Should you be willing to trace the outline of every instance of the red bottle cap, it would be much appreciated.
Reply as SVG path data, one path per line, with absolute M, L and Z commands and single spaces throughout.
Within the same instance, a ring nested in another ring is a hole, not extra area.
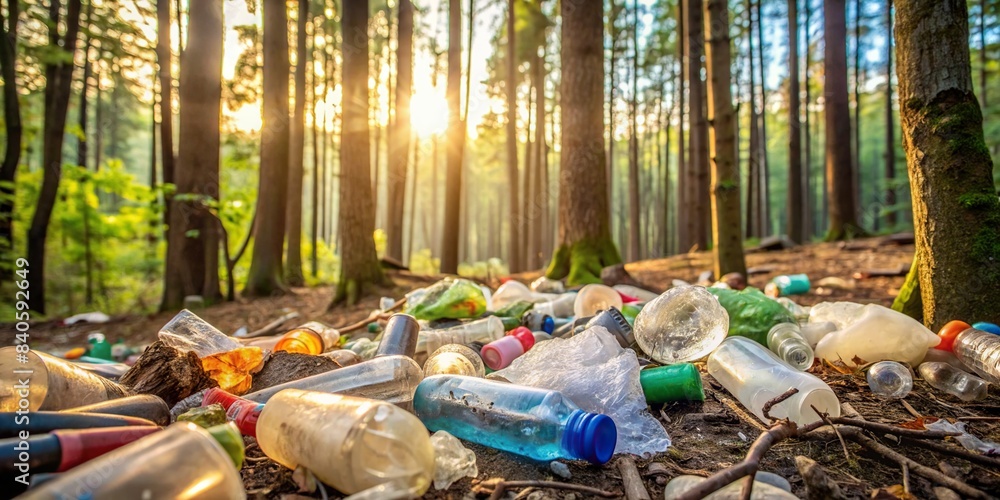
M 523 348 L 523 352 L 526 352 L 533 347 L 535 340 L 534 334 L 528 327 L 520 326 L 509 332 L 506 336 L 516 338 L 521 344 Z
M 85 462 L 133 442 L 162 428 L 154 426 L 128 426 L 75 430 L 61 430 L 51 432 L 58 439 L 61 450 L 61 460 L 57 472 L 63 472 Z
M 958 335 L 966 330 L 971 328 L 970 324 L 957 320 L 953 320 L 942 327 L 938 334 L 941 339 L 940 344 L 936 346 L 936 349 L 943 350 L 949 352 L 953 352 L 953 344 Z
M 639 299 L 637 298 L 618 291 L 618 293 L 622 299 L 622 303 L 625 304 L 639 302 Z

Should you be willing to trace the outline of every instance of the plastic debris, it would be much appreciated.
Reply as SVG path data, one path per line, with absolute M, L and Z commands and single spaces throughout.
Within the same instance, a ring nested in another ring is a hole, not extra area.
M 836 325 L 836 330 L 842 330 L 851 325 L 861 317 L 865 306 L 861 304 L 850 302 L 823 302 L 812 306 L 809 310 L 809 323 L 830 322 Z
M 966 422 L 961 422 L 951 423 L 944 419 L 940 419 L 930 423 L 925 424 L 925 428 L 932 431 L 951 432 L 961 433 L 961 435 L 952 438 L 967 450 L 990 456 L 996 456 L 1000 455 L 1000 444 L 990 441 L 985 441 L 974 436 L 966 431 Z
M 478 476 L 475 453 L 464 446 L 461 441 L 447 432 L 442 430 L 431 435 L 430 440 L 435 452 L 434 488 L 440 490 L 448 489 L 456 481 L 465 477 L 474 478 Z
M 850 367 L 859 366 L 865 363 L 886 360 L 905 362 L 914 367 L 921 362 L 928 348 L 938 345 L 940 339 L 919 322 L 903 314 L 877 304 L 869 304 L 864 306 L 858 319 L 845 328 L 825 336 L 817 344 L 816 355 L 831 362 L 841 362 Z
M 485 369 L 483 361 L 478 353 L 463 344 L 448 344 L 434 351 L 428 358 L 423 367 L 424 377 L 441 374 L 448 374 L 481 377 L 485 376 Z
M 715 288 L 711 288 L 707 290 L 715 295 L 728 314 L 729 319 L 728 336 L 744 336 L 767 346 L 767 337 L 770 330 L 776 325 L 783 323 L 795 323 L 796 319 L 787 309 L 755 288 L 747 288 L 742 291 Z
M 780 323 L 771 328 L 767 336 L 766 343 L 769 349 L 789 365 L 799 370 L 805 371 L 812 366 L 814 359 L 814 354 L 813 350 L 801 334 L 801 330 L 796 323 Z
M 159 331 L 158 336 L 160 341 L 183 352 L 192 351 L 202 359 L 214 354 L 231 351 L 243 347 L 240 342 L 226 335 L 189 310 L 185 309 L 179 313 Z
M 226 411 L 221 404 L 215 403 L 210 405 L 190 409 L 177 417 L 177 421 L 182 422 L 191 422 L 204 428 L 210 427 L 227 423 Z
M 31 350 L 21 355 L 14 346 L 0 347 L 0 371 L 4 378 L 4 388 L 0 393 L 0 411 L 14 411 L 59 410 L 116 399 L 129 395 L 129 390 L 124 387 L 71 363 L 36 350 Z M 18 371 L 30 373 L 30 389 L 25 400 L 18 395 L 18 391 L 13 389 Z M 23 406 L 26 400 L 27 408 Z
M 595 316 L 598 312 L 612 308 L 620 309 L 623 304 L 621 295 L 615 290 L 605 285 L 595 284 L 590 284 L 583 287 L 576 296 L 574 303 L 574 316 L 578 318 Z
M 615 337 L 601 327 L 595 327 L 569 339 L 556 338 L 539 344 L 497 374 L 512 383 L 559 391 L 585 411 L 608 415 L 616 423 L 618 434 L 616 452 L 645 456 L 666 450 L 670 444 L 670 439 L 660 423 L 649 414 L 639 378 L 640 367 L 635 352 L 621 347 Z
M 913 379 L 909 369 L 903 365 L 899 363 L 891 361 L 881 361 L 870 366 L 866 376 L 869 386 L 873 393 L 879 396 L 890 399 L 901 399 L 906 397 L 912 389 L 913 385 Z
M 751 500 L 798 500 L 796 496 L 787 491 L 780 488 L 759 480 L 754 480 L 752 495 L 750 496 Z M 665 486 L 664 495 L 664 500 L 673 500 L 698 484 L 706 480 L 706 478 L 690 475 L 682 475 L 674 478 Z M 743 482 L 742 478 L 705 497 L 704 500 L 740 500 Z
M 572 478 L 572 474 L 568 466 L 564 463 L 557 461 L 552 461 L 549 465 L 550 470 L 555 474 L 560 477 L 564 479 L 569 480 Z
M 640 381 L 647 403 L 663 403 L 677 401 L 704 401 L 705 397 L 700 373 L 694 365 L 689 363 L 683 363 L 672 365 L 640 370 Z
M 952 395 L 964 401 L 974 401 L 986 398 L 988 394 L 988 383 L 980 378 L 942 362 L 925 362 L 918 367 L 917 372 L 926 382 L 934 388 Z
M 481 289 L 470 281 L 463 279 L 445 279 L 425 289 L 420 289 L 407 295 L 407 313 L 421 320 L 433 320 L 447 318 L 474 318 L 482 314 L 486 309 L 486 298 Z
M 657 361 L 664 364 L 691 362 L 706 356 L 719 345 L 726 336 L 729 328 L 729 315 L 716 297 L 703 287 L 697 286 L 674 287 L 647 304 L 638 315 L 635 322 L 635 337 L 639 347 Z
M 85 323 L 100 324 L 109 322 L 111 318 L 107 314 L 97 311 L 99 312 L 92 312 L 77 314 L 64 319 L 62 322 L 65 326 L 71 326 L 78 323 Z
M 945 325 L 941 330 L 939 334 L 941 341 L 937 348 L 952 352 L 960 361 L 985 380 L 995 384 L 1000 384 L 1000 336 L 977 329 L 961 321 L 952 321 Z
M 551 293 L 560 294 L 564 292 L 565 288 L 563 282 L 559 280 L 555 280 L 542 276 L 532 282 L 530 286 L 531 290 L 540 293 Z
M 803 294 L 809 291 L 811 284 L 808 276 L 804 274 L 798 274 L 794 275 L 785 275 L 775 277 L 765 288 L 765 293 L 771 297 L 777 297 Z

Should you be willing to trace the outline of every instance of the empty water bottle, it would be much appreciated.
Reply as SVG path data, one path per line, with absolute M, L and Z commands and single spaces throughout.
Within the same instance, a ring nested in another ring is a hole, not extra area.
M 449 328 L 437 330 L 426 330 L 420 335 L 421 339 L 417 346 L 417 352 L 434 352 L 443 345 L 452 344 L 467 344 L 473 342 L 489 342 L 503 337 L 505 332 L 502 320 L 494 315 L 489 317 Z
M 542 314 L 548 315 L 557 318 L 567 318 L 574 315 L 574 307 L 578 293 L 565 293 L 550 301 L 535 304 L 533 311 Z
M 812 366 L 814 359 L 814 352 L 802 335 L 799 326 L 793 323 L 779 323 L 770 329 L 767 338 L 767 345 L 770 350 L 791 366 L 799 370 L 805 371 Z
M 127 388 L 71 363 L 36 350 L 30 350 L 25 354 L 19 353 L 14 346 L 0 347 L 0 380 L 3 388 L 0 392 L 0 411 L 13 411 L 60 410 L 124 397 L 130 392 Z
M 920 365 L 917 370 L 921 377 L 931 386 L 967 402 L 983 399 L 988 395 L 988 383 L 982 379 L 958 369 L 946 363 L 940 362 L 925 362 Z
M 729 326 L 729 316 L 716 297 L 701 286 L 678 286 L 669 290 L 644 306 L 635 320 L 635 338 L 640 348 L 656 361 L 665 364 L 671 364 L 695 361 L 709 354 L 726 338 Z
M 431 431 L 444 430 L 460 438 L 542 461 L 550 461 L 558 458 L 583 459 L 596 464 L 606 463 L 613 455 L 617 438 L 617 430 L 611 418 L 605 415 L 584 412 L 559 392 L 475 378 L 452 375 L 437 375 L 426 379 L 419 385 L 414 402 L 414 412 Z
M 590 284 L 583 287 L 579 292 L 576 297 L 574 305 L 574 315 L 578 318 L 593 316 L 599 312 L 611 308 L 620 309 L 623 304 L 621 296 L 618 292 L 612 288 L 605 285 L 597 284 Z
M 939 334 L 942 340 L 936 348 L 953 352 L 961 362 L 987 381 L 995 384 L 1000 383 L 1000 336 L 973 328 L 966 323 L 959 321 L 951 321 L 942 328 Z
M 899 363 L 891 361 L 882 361 L 872 365 L 868 370 L 867 379 L 869 386 L 873 393 L 884 398 L 895 399 L 901 399 L 906 397 L 912 389 L 913 383 L 912 376 L 909 369 Z
M 458 344 L 448 344 L 436 350 L 425 362 L 423 368 L 424 377 L 441 374 L 463 375 L 477 377 L 483 377 L 485 373 L 484 363 L 479 354 L 469 347 Z

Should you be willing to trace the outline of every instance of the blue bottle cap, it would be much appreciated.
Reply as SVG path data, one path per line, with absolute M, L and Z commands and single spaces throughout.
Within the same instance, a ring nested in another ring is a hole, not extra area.
M 551 335 L 555 329 L 555 323 L 554 319 L 550 316 L 546 315 L 542 321 L 541 330 Z
M 609 461 L 614 453 L 617 437 L 617 430 L 614 421 L 606 415 L 585 412 L 581 410 L 577 410 L 572 413 L 567 421 L 563 438 L 563 448 L 576 458 L 586 460 L 594 464 L 601 465 Z
M 1000 335 L 1000 327 L 996 324 L 985 322 L 978 322 L 972 325 L 972 327 L 978 330 L 994 334 Z

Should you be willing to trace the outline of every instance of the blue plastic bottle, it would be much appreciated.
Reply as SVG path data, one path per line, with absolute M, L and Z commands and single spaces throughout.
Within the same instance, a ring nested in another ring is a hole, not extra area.
M 582 411 L 572 402 L 556 391 L 509 384 L 478 378 L 455 375 L 436 375 L 424 379 L 417 388 L 414 399 L 414 412 L 431 431 L 444 430 L 462 439 L 542 461 L 549 461 L 559 458 L 586 460 L 596 464 L 605 464 L 613 455 L 617 438 L 616 426 L 609 416 Z

